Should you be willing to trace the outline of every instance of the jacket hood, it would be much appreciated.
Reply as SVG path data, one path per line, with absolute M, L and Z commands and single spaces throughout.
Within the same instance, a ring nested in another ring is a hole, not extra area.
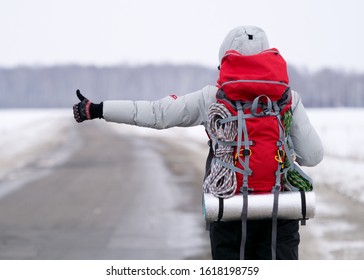
M 260 52 L 269 48 L 269 43 L 265 32 L 261 29 L 257 27 L 253 26 L 238 26 L 229 32 L 226 36 L 221 45 L 219 52 L 219 62 L 221 63 L 222 58 L 227 50 L 234 50 L 242 54 L 247 55 L 251 55 L 256 54 Z

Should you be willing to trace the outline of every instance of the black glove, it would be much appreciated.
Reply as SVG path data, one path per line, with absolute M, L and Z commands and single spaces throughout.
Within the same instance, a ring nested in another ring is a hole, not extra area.
M 88 120 L 96 118 L 103 118 L 103 105 L 102 101 L 100 104 L 95 104 L 90 101 L 81 94 L 79 89 L 77 89 L 76 94 L 80 101 L 79 103 L 74 105 L 73 108 L 74 117 L 77 122 L 83 122 L 84 120 Z

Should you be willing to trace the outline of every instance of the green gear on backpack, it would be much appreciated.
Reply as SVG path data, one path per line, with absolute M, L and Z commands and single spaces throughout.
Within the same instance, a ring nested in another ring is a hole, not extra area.
M 300 190 L 307 191 L 312 191 L 313 187 L 310 181 L 304 178 L 298 171 L 294 169 L 290 169 L 290 163 L 289 159 L 286 156 L 284 163 L 284 167 L 289 169 L 288 169 L 286 178 L 282 178 L 284 184 L 286 179 L 287 181 L 288 179 L 289 184 L 296 187 Z M 282 122 L 285 128 L 287 135 L 292 125 L 293 119 L 291 110 L 287 110 L 282 117 Z

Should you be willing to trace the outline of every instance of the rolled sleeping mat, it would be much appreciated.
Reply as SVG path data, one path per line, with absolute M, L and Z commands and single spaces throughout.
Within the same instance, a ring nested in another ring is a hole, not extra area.
M 313 190 L 308 192 L 279 192 L 278 213 L 278 219 L 306 219 L 313 218 L 315 214 L 315 194 Z M 228 199 L 220 199 L 209 193 L 203 193 L 203 213 L 207 222 L 220 221 L 227 221 L 240 220 L 241 218 L 243 203 L 243 194 L 238 194 Z M 274 197 L 273 193 L 268 193 L 266 194 L 249 194 L 248 197 L 248 212 L 247 210 L 248 219 L 259 219 L 272 218 L 273 201 Z

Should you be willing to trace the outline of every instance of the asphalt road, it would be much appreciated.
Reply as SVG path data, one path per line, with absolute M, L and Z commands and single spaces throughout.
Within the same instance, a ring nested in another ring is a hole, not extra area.
M 0 259 L 202 259 L 208 257 L 209 250 L 201 212 L 201 183 L 191 182 L 195 177 L 188 173 L 176 177 L 174 173 L 181 173 L 187 167 L 182 157 L 165 162 L 160 154 L 168 150 L 161 145 L 145 138 L 135 139 L 114 134 L 102 121 L 77 124 L 76 134 L 78 149 L 64 164 L 46 172 L 36 164 L 28 167 L 28 173 L 38 174 L 47 173 L 36 180 L 27 183 L 19 189 L 1 198 L 0 203 Z

